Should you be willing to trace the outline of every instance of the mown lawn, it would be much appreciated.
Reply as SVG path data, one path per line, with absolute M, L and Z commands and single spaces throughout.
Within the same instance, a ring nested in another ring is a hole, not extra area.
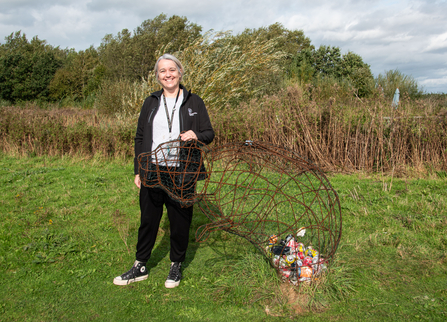
M 194 241 L 194 231 L 209 220 L 196 209 L 191 234 L 191 241 L 184 267 L 184 277 L 179 288 L 168 290 L 163 287 L 169 265 L 169 222 L 163 221 L 149 267 L 150 273 L 148 280 L 123 287 L 113 285 L 112 278 L 128 270 L 133 261 L 139 219 L 138 192 L 133 183 L 132 164 L 129 160 L 33 157 L 19 158 L 2 154 L 0 158 L 0 270 L 3 277 L 0 282 L 0 312 L 2 321 L 128 321 L 135 320 L 160 321 L 241 321 L 326 320 L 349 321 L 419 320 L 442 321 L 447 320 L 447 179 L 440 173 L 438 178 L 424 179 L 386 178 L 362 175 L 330 175 L 329 179 L 339 195 L 343 214 L 343 235 L 335 260 L 327 275 L 317 289 L 312 286 L 302 287 L 298 295 L 286 285 L 281 283 L 265 258 L 243 239 L 223 232 L 213 234 L 207 242 L 199 244 Z

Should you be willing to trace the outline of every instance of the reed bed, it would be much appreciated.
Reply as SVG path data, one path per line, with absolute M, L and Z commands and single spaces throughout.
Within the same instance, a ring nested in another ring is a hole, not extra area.
M 291 149 L 327 170 L 350 172 L 355 171 L 404 173 L 410 169 L 421 171 L 429 169 L 437 171 L 445 171 L 447 163 L 446 116 L 435 105 L 422 101 L 414 101 L 404 98 L 398 108 L 392 107 L 389 101 L 380 95 L 370 99 L 360 99 L 354 96 L 341 98 L 336 96 L 336 88 L 334 88 L 333 95 L 325 99 L 312 98 L 321 96 L 318 88 L 303 89 L 297 86 L 292 86 L 276 95 L 253 101 L 227 113 L 211 114 L 216 128 L 216 144 L 224 144 L 231 141 L 254 140 L 261 140 Z
M 0 107 L 0 126 L 1 130 L 0 141 L 0 147 L 4 152 L 15 154 L 62 156 L 63 155 L 82 155 L 88 157 L 97 155 L 111 157 L 129 157 L 133 155 L 133 148 L 134 126 L 123 121 L 105 117 L 94 110 L 64 109 L 42 110 L 32 105 L 25 108 L 9 107 Z
M 370 99 L 360 99 L 354 95 L 340 95 L 336 85 L 330 91 L 310 86 L 304 88 L 296 85 L 280 91 L 273 95 L 240 104 L 237 108 L 217 109 L 210 108 L 209 113 L 216 132 L 215 144 L 223 144 L 236 141 L 260 140 L 291 149 L 328 171 L 339 172 L 389 172 L 397 175 L 415 171 L 447 172 L 447 140 L 446 133 L 447 121 L 445 107 L 430 100 L 411 100 L 403 96 L 397 109 L 379 93 Z M 94 110 L 65 109 L 45 110 L 29 106 L 24 108 L 12 107 L 0 107 L 1 123 L 0 148 L 6 152 L 39 155 L 81 154 L 86 156 L 133 157 L 133 141 L 136 125 L 136 117 L 116 117 L 106 116 Z

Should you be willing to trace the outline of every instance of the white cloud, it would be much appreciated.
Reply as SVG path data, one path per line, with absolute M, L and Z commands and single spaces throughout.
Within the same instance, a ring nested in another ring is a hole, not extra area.
M 447 32 L 445 32 L 445 33 L 430 37 L 428 41 L 429 43 L 426 49 L 424 50 L 427 52 L 442 53 L 446 53 L 447 51 Z
M 430 92 L 437 93 L 446 93 L 447 83 L 447 69 L 443 69 L 440 74 L 444 74 L 437 77 L 424 77 L 417 79 L 419 84 L 425 89 L 429 88 Z
M 447 92 L 445 81 L 445 74 L 440 75 L 439 70 L 446 70 L 447 35 L 445 25 L 447 18 L 447 4 L 446 0 L 430 1 L 406 0 L 389 1 L 381 0 L 317 0 L 312 2 L 301 0 L 278 0 L 274 2 L 265 0 L 228 1 L 214 0 L 198 0 L 194 2 L 182 0 L 163 1 L 159 0 L 60 0 L 56 2 L 52 0 L 0 0 L 0 37 L 3 38 L 15 31 L 21 30 L 30 38 L 36 35 L 55 46 L 74 48 L 79 51 L 92 45 L 99 46 L 103 37 L 107 34 L 115 34 L 125 28 L 132 30 L 139 26 L 145 19 L 152 19 L 160 14 L 186 16 L 190 22 L 200 24 L 205 32 L 210 29 L 219 30 L 232 30 L 234 34 L 241 32 L 246 28 L 257 28 L 279 22 L 289 29 L 301 29 L 315 46 L 323 45 L 339 46 L 343 52 L 352 51 L 360 55 L 371 67 L 374 74 L 397 68 L 406 74 L 411 74 L 423 83 L 427 90 L 435 89 Z

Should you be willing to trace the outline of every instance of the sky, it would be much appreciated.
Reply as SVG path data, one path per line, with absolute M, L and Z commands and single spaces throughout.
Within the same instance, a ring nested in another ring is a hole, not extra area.
M 53 46 L 82 50 L 91 46 L 98 47 L 106 34 L 115 35 L 123 29 L 134 30 L 145 20 L 154 18 L 164 12 L 168 17 L 175 15 L 185 17 L 191 22 L 200 25 L 204 32 L 209 30 L 222 31 L 231 30 L 235 35 L 247 29 L 266 27 L 277 22 L 290 30 L 302 30 L 316 48 L 322 45 L 340 47 L 342 53 L 353 52 L 361 56 L 364 62 L 369 64 L 374 75 L 397 69 L 404 74 L 414 77 L 425 92 L 432 93 L 447 93 L 447 0 L 420 1 L 412 0 L 315 0 L 311 1 L 293 0 L 244 0 L 198 0 L 192 1 L 176 0 L 0 0 L 0 43 L 4 43 L 7 35 L 20 30 L 30 39 L 35 36 Z

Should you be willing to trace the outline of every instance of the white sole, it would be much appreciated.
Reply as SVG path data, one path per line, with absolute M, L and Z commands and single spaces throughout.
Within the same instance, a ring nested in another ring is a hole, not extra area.
M 145 280 L 148 278 L 148 275 L 144 275 L 133 279 L 127 280 L 122 280 L 118 278 L 116 278 L 113 280 L 113 284 L 118 285 L 127 285 L 134 282 L 137 282 Z
M 174 288 L 178 286 L 179 286 L 180 282 L 180 281 L 176 282 L 165 282 L 165 287 L 168 288 Z

